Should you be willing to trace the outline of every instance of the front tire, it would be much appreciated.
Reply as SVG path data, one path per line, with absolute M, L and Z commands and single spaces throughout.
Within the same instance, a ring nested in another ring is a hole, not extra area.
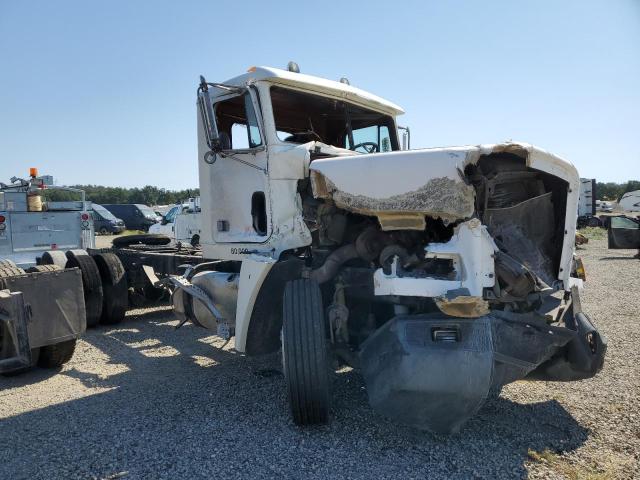
M 287 282 L 285 287 L 283 302 L 283 368 L 288 390 L 289 402 L 294 422 L 299 425 L 323 424 L 328 422 L 330 399 L 330 380 L 323 306 L 321 292 L 318 283 L 309 279 L 300 279 Z

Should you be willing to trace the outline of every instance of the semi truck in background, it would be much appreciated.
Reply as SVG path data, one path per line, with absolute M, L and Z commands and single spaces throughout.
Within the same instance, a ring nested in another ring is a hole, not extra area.
M 31 177 L 27 180 L 13 177 L 10 184 L 0 183 L 0 210 L 2 217 L 0 224 L 0 258 L 9 258 L 21 267 L 35 266 L 37 257 L 50 250 L 66 250 L 91 248 L 95 246 L 95 237 L 90 202 L 86 202 L 84 191 L 68 187 L 48 185 L 37 179 L 37 169 L 31 169 Z M 61 192 L 80 198 L 76 200 L 46 201 L 46 194 Z
M 122 320 L 126 309 L 127 289 L 122 280 L 124 271 L 116 255 L 89 256 L 86 250 L 95 246 L 90 202 L 86 202 L 84 192 L 73 188 L 54 186 L 38 177 L 37 169 L 32 168 L 28 180 L 13 177 L 9 184 L 0 183 L 0 373 L 9 374 L 23 371 L 35 365 L 56 368 L 72 359 L 77 340 L 88 326 L 92 326 L 101 321 L 112 323 Z M 80 200 L 55 200 L 55 193 L 74 196 L 80 196 Z

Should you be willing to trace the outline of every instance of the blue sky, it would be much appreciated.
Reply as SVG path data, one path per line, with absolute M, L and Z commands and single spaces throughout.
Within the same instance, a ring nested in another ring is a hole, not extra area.
M 298 62 L 303 72 L 328 78 L 349 77 L 351 83 L 400 104 L 408 112 L 399 122 L 412 128 L 412 147 L 491 143 L 509 139 L 528 141 L 572 161 L 583 176 L 609 182 L 640 178 L 640 0 L 584 1 L 503 1 L 305 2 L 125 1 L 0 1 L 0 181 L 26 174 L 30 165 L 55 176 L 60 184 L 86 183 L 125 186 L 155 185 L 171 189 L 197 186 L 195 89 L 198 75 L 204 74 L 209 81 L 223 81 L 255 65 L 285 66 L 290 59 Z

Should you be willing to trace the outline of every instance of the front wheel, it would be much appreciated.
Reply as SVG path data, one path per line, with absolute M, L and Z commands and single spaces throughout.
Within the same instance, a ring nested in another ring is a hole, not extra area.
M 306 425 L 327 423 L 329 414 L 330 396 L 330 380 L 323 306 L 321 292 L 318 283 L 309 279 L 300 279 L 287 282 L 285 287 L 283 302 L 283 329 L 282 333 L 283 347 L 283 368 L 287 385 L 289 402 L 294 421 L 297 425 Z

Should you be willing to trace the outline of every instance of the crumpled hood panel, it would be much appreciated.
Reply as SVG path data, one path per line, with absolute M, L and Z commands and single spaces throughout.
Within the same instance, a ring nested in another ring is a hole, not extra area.
M 454 148 L 447 150 L 417 150 L 314 160 L 310 166 L 314 197 L 332 199 L 339 207 L 362 214 L 378 216 L 383 229 L 424 229 L 424 215 L 442 219 L 447 222 L 470 218 L 474 212 L 475 193 L 473 187 L 465 183 L 463 171 L 467 154 L 464 148 Z

